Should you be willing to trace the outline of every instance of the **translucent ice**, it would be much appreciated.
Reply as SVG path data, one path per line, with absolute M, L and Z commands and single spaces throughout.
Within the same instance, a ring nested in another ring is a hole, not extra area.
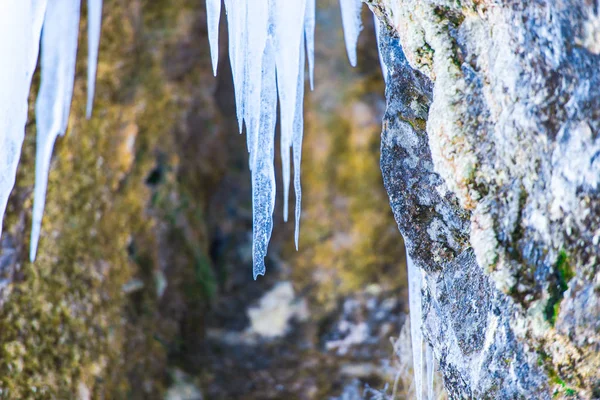
M 35 64 L 34 57 L 34 32 L 36 4 L 30 1 L 18 0 L 3 0 L 0 4 L 0 53 L 2 57 L 0 64 L 0 162 L 2 166 L 0 170 L 0 216 L 4 215 L 10 193 L 14 185 L 17 166 L 24 137 L 24 129 L 27 119 L 27 100 L 31 78 Z
M 356 49 L 357 45 L 358 37 L 362 28 L 361 18 L 362 2 L 361 0 L 340 0 L 340 3 L 342 19 L 346 48 L 350 64 L 355 67 L 357 63 L 357 53 Z
M 91 117 L 94 97 L 98 54 L 101 29 L 102 11 L 102 0 L 88 0 L 88 61 L 87 82 L 88 88 L 87 97 L 86 116 L 88 119 Z
M 312 91 L 314 88 L 314 43 L 315 21 L 315 0 L 306 0 L 306 4 L 304 22 L 304 30 L 306 45 L 306 54 L 308 61 L 310 87 Z M 302 65 L 302 70 L 304 68 Z
M 262 97 L 260 113 L 260 127 L 257 142 L 261 150 L 257 152 L 256 161 L 252 173 L 253 219 L 253 276 L 255 280 L 258 275 L 264 275 L 265 271 L 264 259 L 266 255 L 269 241 L 271 236 L 273 224 L 273 214 L 275 199 L 274 148 L 274 142 L 276 119 L 276 109 L 277 105 L 276 96 L 272 95 L 276 92 L 274 53 L 274 48 L 269 38 L 265 47 L 262 59 L 262 66 L 261 89 Z
M 219 49 L 218 45 L 219 33 L 219 24 L 221 9 L 221 0 L 206 0 L 207 24 L 211 57 L 213 72 L 216 77 L 217 72 Z
M 280 124 L 281 130 L 280 145 L 282 168 L 283 192 L 283 217 L 287 222 L 288 214 L 288 205 L 290 178 L 290 156 L 294 127 L 294 120 L 298 104 L 296 95 L 298 78 L 300 67 L 300 54 L 303 49 L 305 4 L 305 0 L 272 0 L 274 7 L 272 11 L 273 15 L 275 39 L 275 51 L 277 86 L 280 108 Z
M 283 189 L 283 215 L 286 222 L 288 217 L 288 204 L 292 160 L 294 173 L 294 189 L 296 197 L 295 222 L 295 243 L 298 248 L 301 205 L 300 170 L 303 130 L 304 70 L 307 57 L 311 89 L 314 78 L 315 0 L 258 0 L 251 2 L 247 0 L 225 0 L 229 39 L 229 55 L 233 76 L 237 119 L 240 133 L 246 127 L 249 164 L 253 178 L 254 241 L 253 245 L 254 277 L 265 273 L 264 259 L 272 229 L 271 200 L 271 194 L 275 192 L 275 177 L 266 166 L 267 160 L 272 160 L 270 153 L 274 143 L 267 142 L 267 137 L 274 141 L 273 131 L 277 117 L 267 118 L 264 110 L 277 109 L 277 99 L 279 104 L 281 136 L 280 143 Z M 352 65 L 356 65 L 356 43 L 361 27 L 361 0 L 341 0 L 343 23 L 347 48 Z M 218 34 L 217 3 L 207 0 L 207 9 L 211 50 L 214 68 L 218 51 L 216 38 Z M 268 73 L 275 74 L 271 78 Z
M 35 181 L 31 239 L 30 258 L 33 262 L 35 258 L 45 203 L 45 197 L 51 157 L 54 143 L 58 135 L 64 134 L 67 127 L 74 81 L 80 11 L 80 2 L 70 0 L 54 0 L 46 11 L 41 40 L 41 81 L 36 106 L 37 139 L 36 148 L 36 174 Z

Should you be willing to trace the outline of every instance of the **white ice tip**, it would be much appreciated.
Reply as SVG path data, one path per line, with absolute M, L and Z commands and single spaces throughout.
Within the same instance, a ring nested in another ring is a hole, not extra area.
M 221 9 L 221 0 L 206 0 L 207 23 L 208 27 L 209 42 L 213 72 L 214 76 L 217 76 L 217 72 L 219 51 L 218 43 L 219 29 L 219 24 Z
M 362 7 L 362 0 L 340 0 L 340 4 L 345 43 L 348 56 L 351 66 L 356 67 L 357 63 L 357 43 L 360 32 L 362 29 L 361 13 Z
M 32 230 L 30 242 L 30 255 L 29 253 L 30 262 L 34 262 L 36 258 L 37 248 L 38 247 L 39 233 L 38 229 L 32 229 Z

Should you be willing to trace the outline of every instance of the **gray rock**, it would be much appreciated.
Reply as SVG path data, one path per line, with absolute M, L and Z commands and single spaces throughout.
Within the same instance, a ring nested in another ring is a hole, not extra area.
M 368 0 L 387 29 L 381 29 L 380 48 L 389 72 L 386 89 L 387 107 L 382 135 L 381 167 L 394 214 L 415 263 L 427 273 L 423 301 L 424 334 L 434 350 L 451 398 L 541 398 L 560 397 L 600 398 L 600 276 L 598 272 L 600 238 L 600 10 L 589 1 L 532 1 Z

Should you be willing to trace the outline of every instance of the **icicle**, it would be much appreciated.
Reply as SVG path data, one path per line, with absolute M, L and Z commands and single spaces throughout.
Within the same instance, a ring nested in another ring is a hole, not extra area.
M 357 55 L 356 50 L 358 37 L 362 28 L 361 18 L 362 2 L 361 0 L 340 0 L 340 4 L 342 17 L 342 22 L 344 34 L 347 53 L 351 65 L 355 67 L 357 63 Z
M 306 4 L 304 22 L 304 30 L 306 45 L 306 51 L 308 60 L 309 74 L 310 89 L 314 91 L 314 43 L 315 21 L 315 0 L 306 0 Z M 301 63 L 302 67 L 301 73 L 303 74 L 304 68 L 303 63 Z
M 218 43 L 219 35 L 219 23 L 221 11 L 221 0 L 206 0 L 206 4 L 207 22 L 209 42 L 213 72 L 214 76 L 217 76 L 217 71 L 219 51 Z
M 236 108 L 236 113 L 238 122 L 239 132 L 242 133 L 244 110 L 244 100 L 243 95 L 244 91 L 245 45 L 246 41 L 245 34 L 247 0 L 225 0 L 225 4 L 228 22 L 229 55 L 234 85 L 234 89 Z
M 32 24 L 32 31 L 30 61 L 29 68 L 30 80 L 28 90 L 29 91 L 31 80 L 37 64 L 39 52 L 40 36 L 47 6 L 47 0 L 32 0 L 31 20 Z
M 422 320 L 421 295 L 422 279 L 421 270 L 416 267 L 407 251 L 407 268 L 408 274 L 409 296 L 410 317 L 411 329 L 411 336 L 413 359 L 413 366 L 415 390 L 417 400 L 421 400 L 422 398 L 423 351 Z
M 74 81 L 80 10 L 80 2 L 71 0 L 54 0 L 46 10 L 41 45 L 41 82 L 36 105 L 37 138 L 36 149 L 36 169 L 30 255 L 31 260 L 35 260 L 45 202 L 45 196 L 51 156 L 56 137 L 65 133 L 68 121 Z
M 373 12 L 374 23 L 377 42 L 379 60 L 382 71 L 382 76 L 383 74 L 384 81 L 387 81 L 388 70 L 380 50 L 380 22 L 376 15 Z
M 301 209 L 301 196 L 302 198 L 300 177 L 301 169 L 301 158 L 303 135 L 303 111 L 304 89 L 304 77 L 305 55 L 303 43 L 301 42 L 299 70 L 297 82 L 297 96 L 296 101 L 294 122 L 293 143 L 294 184 L 296 204 L 295 205 L 295 242 L 296 250 L 298 250 Z
M 279 97 L 280 111 L 280 125 L 281 129 L 280 144 L 282 168 L 283 192 L 283 213 L 284 221 L 287 221 L 290 178 L 290 148 L 292 144 L 295 107 L 297 100 L 297 81 L 299 72 L 300 52 L 304 31 L 303 27 L 305 11 L 305 0 L 273 0 L 273 11 L 275 38 L 275 55 L 277 74 L 277 89 Z
M 258 275 L 264 275 L 265 271 L 264 259 L 266 255 L 269 241 L 271 236 L 273 223 L 273 214 L 275 199 L 274 147 L 274 137 L 275 133 L 277 100 L 276 96 L 275 67 L 274 51 L 270 38 L 266 44 L 262 59 L 262 70 L 260 124 L 258 135 L 258 148 L 255 165 L 252 174 L 253 220 L 253 276 L 255 280 Z
M 246 11 L 244 30 L 245 43 L 243 52 L 244 58 L 243 100 L 244 118 L 246 130 L 250 170 L 254 170 L 257 152 L 263 150 L 257 146 L 260 127 L 260 119 L 262 98 L 267 95 L 274 97 L 268 101 L 276 101 L 276 90 L 269 94 L 261 93 L 262 70 L 263 55 L 268 37 L 269 15 L 269 5 L 268 0 L 253 0 L 252 7 L 248 7 Z M 271 59 L 264 61 L 275 62 Z
M 432 347 L 427 343 L 426 356 L 427 382 L 427 390 L 428 400 L 434 400 L 434 380 L 435 360 L 434 360 Z
M 0 52 L 3 58 L 0 62 L 0 162 L 2 166 L 0 170 L 0 218 L 4 215 L 9 197 L 15 182 L 15 176 L 24 137 L 24 129 L 27 119 L 27 100 L 34 63 L 33 59 L 34 35 L 31 23 L 35 24 L 35 4 L 32 10 L 32 2 L 23 0 L 2 0 L 0 15 Z M 2 221 L 0 221 L 0 233 L 2 228 Z
M 88 88 L 87 95 L 86 118 L 90 119 L 92 113 L 94 97 L 98 55 L 101 28 L 102 14 L 102 0 L 88 0 L 88 69 L 87 82 Z
M 276 107 L 278 97 L 280 110 L 282 175 L 283 187 L 283 218 L 287 222 L 291 165 L 292 159 L 294 168 L 294 188 L 296 196 L 295 223 L 295 244 L 298 249 L 301 200 L 300 169 L 303 131 L 304 65 L 307 56 L 311 90 L 314 86 L 314 54 L 315 0 L 257 0 L 250 5 L 248 0 L 225 0 L 229 38 L 229 55 L 234 83 L 236 111 L 240 133 L 246 127 L 250 169 L 252 173 L 254 222 L 253 246 L 254 278 L 265 273 L 264 259 L 272 229 L 272 208 L 274 204 L 270 194 L 275 193 L 275 178 L 267 164 L 273 143 L 266 140 L 272 136 L 276 118 L 273 114 L 267 118 L 266 110 Z M 351 65 L 356 66 L 356 43 L 362 27 L 360 17 L 362 4 L 360 0 L 340 0 L 346 45 Z M 218 29 L 218 6 L 216 0 L 207 0 L 207 15 L 209 27 L 209 38 L 213 63 L 213 72 L 216 72 Z M 277 76 L 268 76 L 269 71 Z

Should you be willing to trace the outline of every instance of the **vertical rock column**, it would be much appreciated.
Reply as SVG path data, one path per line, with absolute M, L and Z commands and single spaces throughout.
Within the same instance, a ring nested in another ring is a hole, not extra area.
M 389 71 L 386 90 L 387 106 L 382 135 L 381 166 L 392 209 L 415 264 L 426 272 L 423 296 L 423 329 L 426 340 L 431 344 L 451 397 L 502 398 L 567 396 L 600 397 L 600 279 L 597 272 L 600 249 L 600 66 L 600 18 L 592 2 L 430 1 L 373 0 L 368 3 L 388 29 L 382 29 L 380 49 Z

